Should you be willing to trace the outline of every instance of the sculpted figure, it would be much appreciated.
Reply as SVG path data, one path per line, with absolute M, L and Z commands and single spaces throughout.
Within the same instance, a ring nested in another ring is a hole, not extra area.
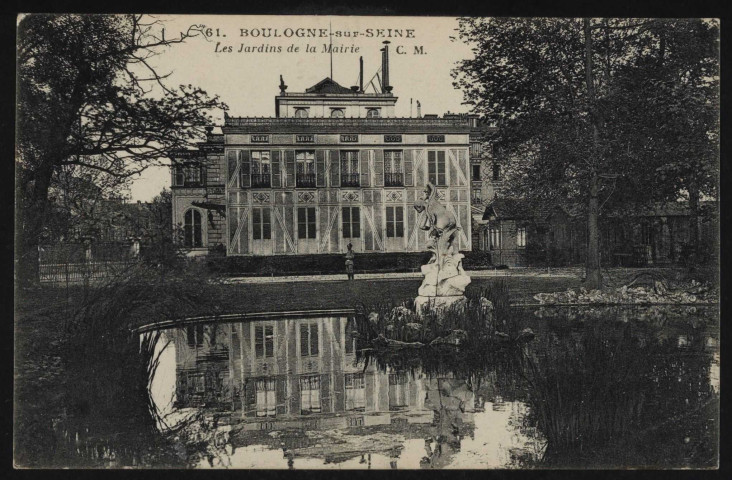
M 414 207 L 419 213 L 426 211 L 425 219 L 420 228 L 424 230 L 431 230 L 431 235 L 438 236 L 443 232 L 450 229 L 456 228 L 457 222 L 453 214 L 447 210 L 445 206 L 440 203 L 437 198 L 437 191 L 434 185 L 429 181 L 425 188 L 423 198 L 416 200 Z
M 462 261 L 463 255 L 455 251 L 456 245 L 453 245 L 457 233 L 460 229 L 455 215 L 439 202 L 435 186 L 431 183 L 427 183 L 423 196 L 415 201 L 414 207 L 416 211 L 420 213 L 424 212 L 424 219 L 419 227 L 423 230 L 429 231 L 426 249 L 432 252 L 432 258 L 422 268 L 424 279 L 418 291 L 419 296 L 415 300 L 416 309 L 420 313 L 425 306 L 437 307 L 457 303 L 465 304 L 464 289 L 471 281 L 462 268 Z
M 424 194 L 422 198 L 416 200 L 414 207 L 417 212 L 426 212 L 420 229 L 429 231 L 429 240 L 427 245 L 427 249 L 434 252 L 437 256 L 452 253 L 450 252 L 455 234 L 458 230 L 456 217 L 443 206 L 437 198 L 437 191 L 435 187 L 432 183 L 428 182 L 424 190 Z M 438 260 L 434 256 L 429 263 L 433 263 Z

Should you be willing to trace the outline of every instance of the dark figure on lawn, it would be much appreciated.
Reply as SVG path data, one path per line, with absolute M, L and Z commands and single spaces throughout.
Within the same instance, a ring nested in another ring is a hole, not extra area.
M 345 256 L 346 260 L 345 264 L 348 277 L 349 281 L 354 279 L 354 262 L 355 254 L 352 249 L 352 245 L 350 242 L 347 246 L 347 252 Z

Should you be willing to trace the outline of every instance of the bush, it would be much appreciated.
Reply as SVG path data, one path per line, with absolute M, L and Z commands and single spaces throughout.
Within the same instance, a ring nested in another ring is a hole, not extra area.
M 343 254 L 312 254 L 308 255 L 241 256 L 234 256 L 219 258 L 207 258 L 206 265 L 211 273 L 229 276 L 233 275 L 270 276 L 323 274 L 340 274 L 345 273 L 345 259 Z M 382 253 L 356 254 L 355 263 L 355 274 L 369 272 L 409 272 L 417 270 L 430 259 L 430 252 L 408 253 Z

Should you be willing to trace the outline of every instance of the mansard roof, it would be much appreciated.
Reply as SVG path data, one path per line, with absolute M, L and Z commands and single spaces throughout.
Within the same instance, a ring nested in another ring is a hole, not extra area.
M 305 93 L 326 94 L 347 94 L 354 92 L 350 89 L 342 86 L 333 80 L 329 77 L 327 77 L 322 80 L 313 86 L 306 89 Z

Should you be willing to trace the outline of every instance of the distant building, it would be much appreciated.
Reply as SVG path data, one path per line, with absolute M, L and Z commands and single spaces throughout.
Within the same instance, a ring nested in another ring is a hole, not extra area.
M 496 198 L 484 208 L 478 249 L 490 253 L 493 265 L 522 266 L 547 265 L 571 265 L 585 263 L 587 248 L 587 217 L 580 205 L 532 208 L 524 200 L 512 198 Z M 690 258 L 689 247 L 692 242 L 692 217 L 687 204 L 673 202 L 624 212 L 610 211 L 601 215 L 599 221 L 601 263 L 606 266 L 633 266 L 664 265 L 704 260 Z M 700 243 L 703 251 L 714 252 L 718 247 L 718 220 L 714 213 L 717 207 L 713 202 L 705 202 L 703 208 L 708 213 L 699 219 Z
M 462 230 L 456 243 L 461 251 L 473 249 L 473 204 L 480 207 L 492 198 L 494 181 L 499 175 L 483 150 L 482 130 L 476 115 L 452 114 L 398 118 L 393 111 L 398 98 L 393 94 L 388 75 L 388 44 L 382 50 L 381 92 L 367 94 L 363 88 L 363 64 L 358 86 L 345 88 L 328 77 L 302 92 L 289 92 L 282 78 L 275 102 L 275 117 L 226 117 L 220 134 L 210 129 L 207 139 L 194 150 L 172 152 L 173 224 L 182 228 L 184 245 L 195 255 L 217 250 L 230 256 L 342 253 L 351 242 L 355 251 L 363 253 L 400 252 L 422 252 L 425 247 L 427 233 L 419 229 L 421 215 L 412 208 L 428 181 L 437 186 L 439 199 L 454 213 Z

